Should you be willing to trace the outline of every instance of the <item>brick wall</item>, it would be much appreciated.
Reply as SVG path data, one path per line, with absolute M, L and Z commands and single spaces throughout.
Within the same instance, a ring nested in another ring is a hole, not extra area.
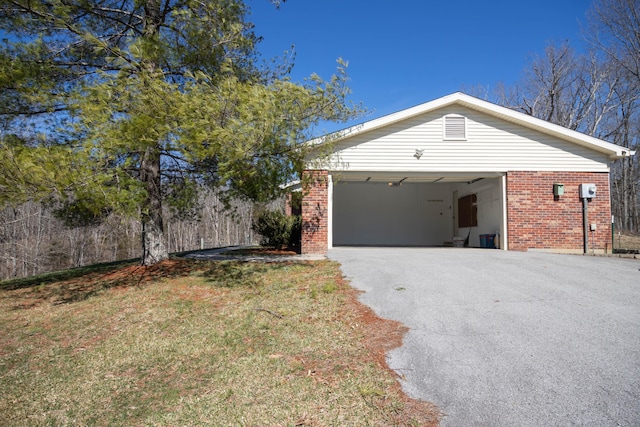
M 291 216 L 293 215 L 292 202 L 292 194 L 288 192 L 285 196 L 285 208 L 284 208 L 286 217 L 287 216 Z
M 507 206 L 509 249 L 515 250 L 542 249 L 583 252 L 583 226 L 582 201 L 579 197 L 579 183 L 594 183 L 597 187 L 597 194 L 588 204 L 588 222 L 596 224 L 597 229 L 593 234 L 589 231 L 589 251 L 595 243 L 595 252 L 601 252 L 606 248 L 611 249 L 611 215 L 608 173 L 566 172 L 507 172 Z M 564 195 L 555 198 L 553 191 L 553 183 L 564 183 Z
M 303 173 L 302 181 L 303 189 L 302 214 L 302 228 L 301 251 L 303 254 L 308 253 L 316 253 L 323 254 L 327 252 L 328 246 L 328 172 L 324 170 L 308 170 Z

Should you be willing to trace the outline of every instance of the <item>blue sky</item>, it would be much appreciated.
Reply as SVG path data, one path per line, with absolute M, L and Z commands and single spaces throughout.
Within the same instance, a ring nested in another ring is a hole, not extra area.
M 349 62 L 348 71 L 353 101 L 362 101 L 371 113 L 363 121 L 378 117 L 458 91 L 467 91 L 478 86 L 490 89 L 500 82 L 510 85 L 519 80 L 532 55 L 542 55 L 547 44 L 567 41 L 579 51 L 584 49 L 581 32 L 592 0 L 460 0 L 456 1 L 410 0 L 383 1 L 379 0 L 289 0 L 278 10 L 267 0 L 247 0 L 251 10 L 250 21 L 256 25 L 255 32 L 264 38 L 258 49 L 266 58 L 280 55 L 294 44 L 297 55 L 292 77 L 296 82 L 315 72 L 326 79 L 334 73 L 339 56 Z M 342 128 L 344 124 L 336 127 L 328 126 L 327 131 Z

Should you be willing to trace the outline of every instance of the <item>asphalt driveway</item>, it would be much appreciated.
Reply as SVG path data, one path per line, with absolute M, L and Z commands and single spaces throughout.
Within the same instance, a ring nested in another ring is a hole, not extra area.
M 336 248 L 329 251 L 329 258 L 341 263 L 343 272 L 354 287 L 365 291 L 360 300 L 374 309 L 379 316 L 400 321 L 410 329 L 402 346 L 388 354 L 389 365 L 401 375 L 404 389 L 411 396 L 435 403 L 446 415 L 441 426 L 640 426 L 640 260 L 480 249 L 434 248 Z

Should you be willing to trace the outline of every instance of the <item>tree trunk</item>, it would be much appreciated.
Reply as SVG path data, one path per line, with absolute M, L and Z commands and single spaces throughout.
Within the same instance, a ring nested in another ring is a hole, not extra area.
M 146 199 L 142 207 L 142 243 L 143 251 L 142 264 L 146 266 L 155 264 L 168 258 L 168 252 L 165 242 L 165 236 L 163 227 L 162 206 L 161 177 L 160 173 L 161 167 L 161 153 L 158 145 L 146 147 L 140 167 L 140 180 L 145 185 L 147 193 Z M 144 22 L 143 39 L 153 43 L 161 22 L 160 5 L 160 0 L 146 0 L 144 4 L 145 16 Z M 152 74 L 157 69 L 157 65 L 153 59 L 147 58 L 143 62 L 147 70 Z
M 142 213 L 141 217 L 143 230 L 142 237 L 142 245 L 143 249 L 142 264 L 146 266 L 155 264 L 168 258 L 168 252 L 165 243 L 165 239 L 163 227 L 162 208 L 162 201 L 160 173 L 160 151 L 157 146 L 147 147 L 144 153 L 140 168 L 140 179 L 145 185 L 147 193 L 146 199 L 143 205 Z

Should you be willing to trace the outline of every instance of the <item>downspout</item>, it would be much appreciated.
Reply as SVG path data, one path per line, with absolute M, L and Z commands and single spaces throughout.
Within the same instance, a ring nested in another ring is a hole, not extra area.
M 583 197 L 582 200 L 583 223 L 583 253 L 588 255 L 588 234 L 589 230 L 588 219 L 588 201 L 587 197 Z

